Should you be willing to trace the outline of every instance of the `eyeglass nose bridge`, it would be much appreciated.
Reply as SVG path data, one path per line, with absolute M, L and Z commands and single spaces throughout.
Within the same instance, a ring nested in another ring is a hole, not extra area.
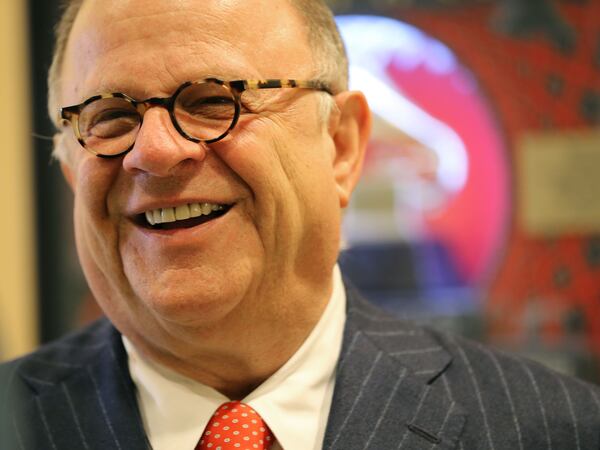
M 167 109 L 172 124 L 179 134 L 186 139 L 195 143 L 201 142 L 201 140 L 188 135 L 180 126 L 175 116 L 174 105 L 174 97 L 153 97 L 139 101 L 135 101 L 134 105 L 140 116 L 140 127 L 142 126 L 145 113 L 152 107 L 162 107 Z
M 148 109 L 155 106 L 161 106 L 169 110 L 171 109 L 172 99 L 171 97 L 152 97 L 147 99 L 139 101 L 135 101 L 135 105 L 139 113 L 143 116 Z

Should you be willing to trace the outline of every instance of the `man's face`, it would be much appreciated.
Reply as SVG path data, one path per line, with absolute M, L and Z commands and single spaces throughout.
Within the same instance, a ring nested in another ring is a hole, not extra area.
M 336 147 L 326 123 L 318 115 L 319 93 L 305 90 L 261 90 L 248 105 L 250 110 L 228 137 L 208 146 L 187 141 L 174 128 L 165 109 L 157 106 L 147 111 L 134 147 L 126 156 L 109 160 L 99 158 L 81 149 L 69 131 L 63 140 L 72 158 L 64 170 L 75 194 L 75 223 L 78 251 L 90 287 L 111 320 L 126 334 L 159 344 L 165 339 L 173 339 L 173 327 L 214 330 L 243 323 L 299 320 L 317 306 L 307 298 L 310 291 L 327 290 L 339 243 L 340 195 L 334 172 Z M 71 34 L 63 68 L 61 105 L 76 104 L 95 94 L 119 91 L 138 99 L 170 96 L 182 82 L 210 77 L 223 79 L 310 78 L 313 65 L 301 22 L 287 2 L 266 0 L 177 0 L 86 0 Z M 228 211 L 220 217 L 189 228 L 175 224 L 168 230 L 153 229 L 142 220 L 145 211 L 195 203 L 226 205 Z M 305 299 L 290 303 L 289 298 Z

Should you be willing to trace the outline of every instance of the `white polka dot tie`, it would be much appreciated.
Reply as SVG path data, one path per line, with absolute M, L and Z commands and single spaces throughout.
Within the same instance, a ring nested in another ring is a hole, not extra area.
M 238 401 L 223 403 L 215 412 L 208 423 L 195 450 L 269 450 L 274 442 L 274 438 L 272 432 L 257 412 L 249 406 Z

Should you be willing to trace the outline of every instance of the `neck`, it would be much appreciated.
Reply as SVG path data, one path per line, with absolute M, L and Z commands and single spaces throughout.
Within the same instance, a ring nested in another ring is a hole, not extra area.
M 279 297 L 274 304 L 280 305 L 278 309 L 267 308 L 270 314 L 265 316 L 264 311 L 251 311 L 228 318 L 207 328 L 180 327 L 175 330 L 170 329 L 165 341 L 166 345 L 154 345 L 135 333 L 127 333 L 128 338 L 132 341 L 138 351 L 151 361 L 167 368 L 185 377 L 211 387 L 231 399 L 242 399 L 272 375 L 292 357 L 304 342 L 319 321 L 332 295 L 332 280 L 331 277 L 325 287 L 317 290 L 313 289 L 301 293 L 286 291 L 278 293 Z M 264 297 L 252 304 L 268 304 Z M 281 298 L 286 298 L 285 307 L 281 306 Z

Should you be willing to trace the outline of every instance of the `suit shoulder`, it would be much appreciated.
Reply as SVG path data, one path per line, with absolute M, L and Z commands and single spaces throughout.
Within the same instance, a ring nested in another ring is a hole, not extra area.
M 506 424 L 506 429 L 511 429 L 513 439 L 516 435 L 522 444 L 527 443 L 526 448 L 562 442 L 572 446 L 579 442 L 593 442 L 600 446 L 600 387 L 554 371 L 536 362 L 449 334 L 432 331 L 438 340 L 452 355 L 452 362 L 442 376 L 442 381 L 450 395 L 460 399 L 464 407 L 472 413 L 470 425 L 472 433 L 479 433 L 487 428 L 491 437 L 500 440 L 509 438 L 494 435 L 495 424 Z
M 16 359 L 0 364 L 0 386 L 6 386 L 17 381 L 16 373 L 18 373 L 34 380 L 38 379 L 47 383 L 55 382 L 55 379 L 49 380 L 49 374 L 56 378 L 76 367 L 80 367 L 93 359 L 97 353 L 107 346 L 118 334 L 108 320 L 102 319 L 82 329 L 71 333 L 59 339 L 43 345 L 35 351 Z
M 548 380 L 554 380 L 561 385 L 571 388 L 595 393 L 597 396 L 600 392 L 600 387 L 568 375 L 560 373 L 540 363 L 518 355 L 509 353 L 499 349 L 455 335 L 435 330 L 429 330 L 443 347 L 453 355 L 453 370 L 476 374 L 481 373 L 489 376 L 496 375 L 507 383 L 527 379 L 535 383 L 537 388 L 541 390 L 546 389 Z

